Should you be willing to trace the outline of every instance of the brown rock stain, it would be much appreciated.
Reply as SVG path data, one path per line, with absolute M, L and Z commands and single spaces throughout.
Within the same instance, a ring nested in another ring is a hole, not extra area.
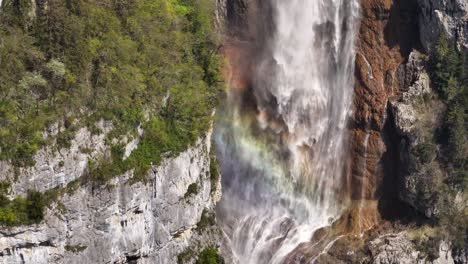
M 351 151 L 350 155 L 352 160 L 351 179 L 352 190 L 351 194 L 352 200 L 373 201 L 378 201 L 386 191 L 394 191 L 382 186 L 385 177 L 396 177 L 396 175 L 389 175 L 384 169 L 383 156 L 387 151 L 387 144 L 398 144 L 398 142 L 385 142 L 383 135 L 387 114 L 387 101 L 394 96 L 398 96 L 401 92 L 395 75 L 398 67 L 402 64 L 410 51 L 414 48 L 418 48 L 417 31 L 417 7 L 414 0 L 361 0 L 361 22 L 356 47 L 356 68 L 355 73 L 356 79 L 354 99 L 354 113 L 351 123 Z M 374 207 L 377 212 L 368 212 L 354 218 L 365 218 L 356 222 L 367 222 L 366 226 L 372 227 L 368 215 L 375 220 L 374 225 L 378 223 L 380 217 L 373 217 L 380 214 L 385 208 Z

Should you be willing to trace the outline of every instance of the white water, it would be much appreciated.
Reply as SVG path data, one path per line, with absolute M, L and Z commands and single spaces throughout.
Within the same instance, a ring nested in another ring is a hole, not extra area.
M 350 113 L 352 98 L 354 62 L 354 32 L 359 10 L 357 0 L 271 0 L 274 8 L 275 33 L 271 42 L 272 50 L 257 67 L 253 90 L 257 109 L 256 116 L 244 110 L 235 95 L 230 94 L 224 119 L 218 123 L 217 138 L 224 181 L 223 188 L 224 192 L 219 211 L 224 230 L 230 240 L 233 252 L 238 262 L 244 264 L 283 263 L 286 256 L 302 243 L 310 241 L 315 230 L 328 225 L 338 216 L 347 202 L 346 141 L 345 125 Z

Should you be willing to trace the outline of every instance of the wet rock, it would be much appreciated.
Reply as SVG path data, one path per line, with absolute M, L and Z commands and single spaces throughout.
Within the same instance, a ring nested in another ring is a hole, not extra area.
M 383 160 L 385 153 L 389 153 L 388 146 L 389 142 L 385 142 L 384 129 L 387 119 L 387 108 L 389 99 L 401 94 L 397 71 L 399 67 L 405 60 L 405 53 L 411 43 L 408 39 L 413 39 L 408 31 L 413 28 L 412 22 L 402 19 L 404 13 L 397 10 L 403 9 L 401 2 L 388 0 L 363 0 L 361 4 L 361 22 L 356 49 L 356 67 L 355 72 L 356 80 L 353 108 L 353 115 L 351 119 L 351 144 L 350 155 L 352 199 L 378 200 L 382 196 L 381 187 L 386 173 Z

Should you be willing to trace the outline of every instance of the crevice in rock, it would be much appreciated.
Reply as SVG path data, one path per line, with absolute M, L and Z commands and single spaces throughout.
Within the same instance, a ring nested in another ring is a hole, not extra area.
M 125 256 L 125 263 L 132 264 L 137 264 L 139 259 L 143 256 L 140 255 L 138 254 L 136 255 L 129 255 Z
M 20 231 L 11 233 L 9 232 L 4 232 L 0 231 L 0 235 L 4 237 L 14 237 L 18 235 L 22 234 L 28 231 L 29 230 L 22 230 Z
M 39 246 L 46 247 L 51 247 L 53 246 L 51 242 L 52 241 L 47 240 L 42 242 L 41 243 L 40 241 Z
M 46 240 L 38 243 L 33 243 L 27 242 L 22 244 L 18 244 L 13 246 L 12 247 L 3 249 L 3 251 L 0 251 L 0 257 L 9 256 L 10 256 L 14 253 L 13 252 L 23 249 L 30 249 L 38 247 L 54 247 L 54 246 L 50 240 Z M 22 256 L 22 254 L 19 255 Z

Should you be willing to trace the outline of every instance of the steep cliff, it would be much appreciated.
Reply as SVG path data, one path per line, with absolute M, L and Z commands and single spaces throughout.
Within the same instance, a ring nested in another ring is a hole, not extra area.
M 416 16 L 417 8 L 413 1 L 361 1 L 361 11 L 362 15 L 357 45 L 356 64 L 356 84 L 354 98 L 354 114 L 350 124 L 352 137 L 350 155 L 352 162 L 351 176 L 352 198 L 356 200 L 364 200 L 365 206 L 369 208 L 367 215 L 361 215 L 359 221 L 367 224 L 365 228 L 370 228 L 379 220 L 375 212 L 386 213 L 391 213 L 387 203 L 392 200 L 396 190 L 393 177 L 397 173 L 398 157 L 394 155 L 399 151 L 392 141 L 392 131 L 388 131 L 388 121 L 387 108 L 389 98 L 401 94 L 397 70 L 400 64 L 404 62 L 411 48 L 418 46 L 418 40 L 413 33 L 418 31 L 416 22 L 411 18 Z
M 379 220 L 370 223 L 370 230 L 362 235 L 362 239 L 342 238 L 328 252 L 319 258 L 322 262 L 345 260 L 351 262 L 367 261 L 374 263 L 462 263 L 468 262 L 466 248 L 467 216 L 466 212 L 467 196 L 462 183 L 455 183 L 460 179 L 455 169 L 457 161 L 446 153 L 456 151 L 444 141 L 449 133 L 443 131 L 454 102 L 447 100 L 435 79 L 438 75 L 434 61 L 435 53 L 440 51 L 440 38 L 448 38 L 442 49 L 446 52 L 454 45 L 461 52 L 453 51 L 450 56 L 460 56 L 466 48 L 467 7 L 465 1 L 361 1 L 362 17 L 357 56 L 355 111 L 353 121 L 353 185 L 362 185 L 362 192 L 357 191 L 354 195 L 355 199 L 377 200 Z M 457 58 L 441 67 L 452 67 L 450 71 L 456 72 Z M 369 216 L 361 213 L 357 215 L 361 222 L 369 223 Z M 457 144 L 464 146 L 467 138 L 461 135 Z M 463 94 L 464 84 L 463 78 L 457 89 Z M 343 256 L 342 251 L 347 251 L 349 255 Z
M 218 257 L 217 248 L 221 238 L 216 226 L 215 205 L 220 198 L 220 178 L 211 144 L 211 130 L 213 113 L 222 84 L 218 74 L 221 62 L 216 55 L 217 43 L 212 21 L 213 5 L 208 1 L 109 1 L 25 1 L 7 0 L 1 2 L 0 25 L 0 83 L 0 263 L 191 263 L 199 259 Z
M 127 173 L 111 180 L 107 186 L 95 187 L 75 181 L 68 185 L 55 202 L 45 212 L 44 221 L 36 225 L 3 229 L 0 236 L 0 259 L 2 263 L 129 263 L 133 261 L 140 263 L 176 263 L 179 256 L 184 256 L 183 261 L 192 261 L 203 248 L 218 245 L 220 240 L 218 230 L 213 226 L 213 209 L 220 196 L 220 182 L 210 178 L 210 147 L 210 133 L 206 138 L 199 140 L 196 146 L 190 148 L 174 158 L 166 159 L 162 164 L 151 169 L 145 182 L 131 184 L 132 173 Z M 52 178 L 53 174 L 43 174 L 41 178 Z M 38 160 L 37 165 L 49 166 Z M 185 251 L 193 253 L 183 255 Z M 65 176 L 65 183 L 70 180 Z

